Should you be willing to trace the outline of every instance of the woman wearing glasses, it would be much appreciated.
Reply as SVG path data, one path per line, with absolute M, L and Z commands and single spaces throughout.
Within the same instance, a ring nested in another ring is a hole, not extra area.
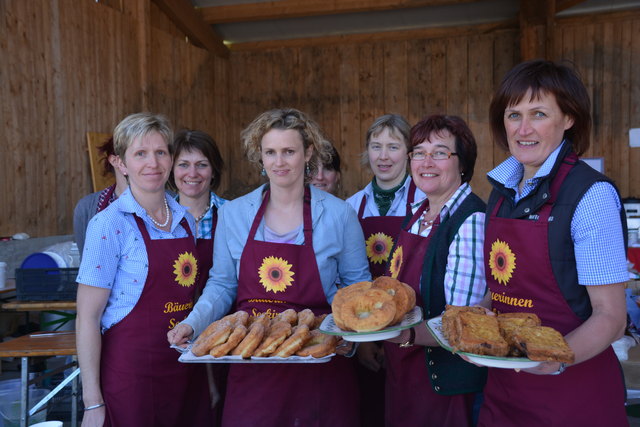
M 432 115 L 419 122 L 411 129 L 410 138 L 412 149 L 409 154 L 412 177 L 417 187 L 427 195 L 425 199 L 413 205 L 412 213 L 406 216 L 389 264 L 387 274 L 414 287 L 426 319 L 440 316 L 446 305 L 473 305 L 481 302 L 486 292 L 483 258 L 485 203 L 471 191 L 469 183 L 473 175 L 477 152 L 476 142 L 466 123 L 458 116 Z M 481 391 L 486 378 L 486 369 L 463 362 L 459 357 L 438 346 L 424 322 L 384 344 L 386 363 L 386 404 L 385 417 L 387 426 L 419 425 L 424 426 L 467 426 L 472 424 L 472 408 L 476 392 Z

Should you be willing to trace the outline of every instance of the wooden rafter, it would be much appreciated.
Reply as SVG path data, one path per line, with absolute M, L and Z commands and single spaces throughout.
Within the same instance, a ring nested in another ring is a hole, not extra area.
M 179 28 L 185 33 L 193 43 L 202 47 L 219 56 L 227 58 L 229 54 L 229 50 L 224 44 L 222 38 L 215 32 L 211 26 L 204 22 L 188 0 L 153 0 L 174 23 Z
M 255 3 L 206 7 L 198 9 L 204 21 L 211 24 L 254 21 L 274 19 L 296 18 L 310 16 L 378 11 L 406 8 L 447 5 L 476 2 L 484 0 L 281 0 Z
M 557 13 L 572 7 L 584 2 L 586 0 L 556 0 L 556 7 L 555 9 L 556 13 Z

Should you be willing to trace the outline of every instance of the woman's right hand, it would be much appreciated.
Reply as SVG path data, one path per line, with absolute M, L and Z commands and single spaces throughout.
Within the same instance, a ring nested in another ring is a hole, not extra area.
M 175 345 L 185 347 L 188 341 L 192 336 L 194 332 L 193 328 L 189 325 L 185 323 L 180 323 L 167 333 L 168 340 L 171 345 Z
M 81 427 L 103 427 L 106 415 L 106 407 L 102 407 L 98 408 L 87 411 L 84 412 L 82 420 Z

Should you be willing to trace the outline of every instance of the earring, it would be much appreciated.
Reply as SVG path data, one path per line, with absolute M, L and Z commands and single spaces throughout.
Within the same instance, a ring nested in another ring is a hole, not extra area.
M 263 167 L 260 173 L 260 175 L 264 177 L 265 176 L 267 175 L 266 170 L 263 168 L 265 167 Z
M 306 162 L 305 165 L 306 165 L 305 170 L 306 175 L 309 176 L 310 174 L 310 168 L 308 162 Z

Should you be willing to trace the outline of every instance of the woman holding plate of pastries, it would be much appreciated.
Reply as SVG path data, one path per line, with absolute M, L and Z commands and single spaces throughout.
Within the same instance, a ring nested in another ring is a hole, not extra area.
M 474 136 L 464 121 L 457 116 L 432 115 L 425 118 L 413 127 L 410 134 L 411 150 L 409 154 L 412 177 L 418 188 L 428 196 L 412 206 L 412 213 L 406 217 L 389 263 L 387 275 L 410 285 L 417 293 L 417 302 L 422 308 L 426 319 L 440 316 L 446 304 L 461 306 L 478 304 L 483 300 L 486 290 L 482 249 L 484 234 L 485 203 L 473 193 L 469 184 L 474 172 L 477 150 Z M 386 426 L 420 425 L 425 426 L 472 426 L 472 409 L 476 393 L 482 390 L 486 376 L 486 370 L 467 363 L 454 354 L 440 347 L 423 322 L 418 327 L 402 331 L 401 335 L 385 343 L 386 371 Z
M 623 334 L 626 324 L 624 284 L 628 278 L 624 236 L 625 217 L 618 192 L 613 182 L 577 158 L 589 148 L 592 121 L 590 100 L 586 88 L 575 71 L 566 65 L 540 60 L 520 63 L 505 75 L 492 100 L 489 111 L 492 134 L 498 146 L 510 152 L 511 156 L 487 174 L 493 189 L 488 202 L 485 247 L 486 274 L 489 291 L 484 304 L 498 313 L 527 312 L 538 314 L 544 326 L 553 327 L 563 335 L 576 357 L 572 364 L 548 361 L 519 372 L 509 369 L 490 368 L 479 418 L 479 426 L 502 426 L 579 425 L 583 426 L 628 425 L 625 409 L 625 388 L 621 368 L 610 344 Z
M 194 218 L 164 190 L 172 165 L 172 131 L 165 116 L 138 112 L 127 117 L 116 126 L 113 137 L 118 167 L 128 181 L 128 188 L 105 209 L 89 220 L 84 252 L 78 274 L 77 313 L 77 349 L 83 387 L 84 414 L 82 426 L 209 426 L 214 422 L 205 370 L 202 366 L 182 365 L 176 362 L 176 353 L 165 341 L 166 332 L 187 315 L 195 298 L 197 264 Z
M 272 317 L 289 309 L 300 311 L 309 307 L 317 316 L 331 312 L 330 303 L 337 290 L 336 283 L 353 283 L 371 279 L 368 270 L 362 231 L 355 213 L 345 202 L 309 184 L 319 162 L 328 161 L 331 147 L 317 125 L 303 113 L 295 109 L 274 109 L 261 114 L 242 132 L 242 141 L 249 160 L 255 164 L 268 179 L 268 183 L 244 196 L 226 203 L 221 207 L 214 246 L 214 267 L 202 295 L 189 316 L 168 334 L 169 343 L 181 344 L 193 336 L 197 336 L 213 321 L 224 317 L 232 306 L 253 316 L 265 313 Z M 231 364 L 223 416 L 223 425 L 253 425 L 268 426 L 303 425 L 358 426 L 358 393 L 352 359 L 334 357 L 327 363 Z

